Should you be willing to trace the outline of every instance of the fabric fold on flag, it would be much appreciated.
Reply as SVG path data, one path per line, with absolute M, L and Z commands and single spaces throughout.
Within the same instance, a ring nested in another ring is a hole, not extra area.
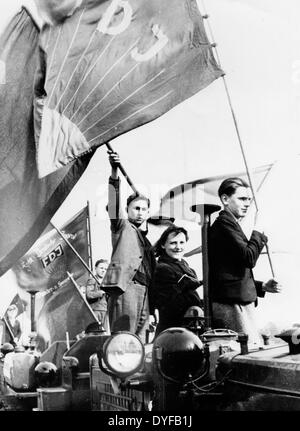
M 70 280 L 65 280 L 58 289 L 53 292 L 48 294 L 44 297 L 44 303 L 37 316 L 37 349 L 42 352 L 50 346 L 54 341 L 61 341 L 66 339 L 66 332 L 68 332 L 70 339 L 74 340 L 76 336 L 84 331 L 90 323 L 97 321 L 93 312 L 80 293 Z

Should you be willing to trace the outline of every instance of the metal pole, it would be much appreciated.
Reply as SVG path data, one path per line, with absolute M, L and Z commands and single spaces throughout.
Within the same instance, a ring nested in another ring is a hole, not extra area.
M 209 279 L 208 239 L 208 232 L 210 225 L 210 218 L 211 214 L 221 209 L 221 207 L 217 205 L 205 204 L 192 205 L 191 209 L 193 212 L 197 212 L 200 216 L 201 231 L 202 237 L 202 260 L 203 282 L 203 291 L 204 311 L 205 323 L 206 329 L 210 329 L 212 324 L 212 313 L 210 296 Z
M 212 314 L 210 297 L 209 292 L 209 272 L 208 249 L 208 230 L 210 223 L 210 214 L 204 213 L 204 218 L 201 230 L 202 234 L 202 257 L 203 279 L 203 291 L 204 309 L 204 313 L 206 325 L 207 329 L 211 327 L 211 318 Z
M 35 291 L 28 291 L 29 295 L 30 293 L 31 301 L 31 332 L 36 332 L 35 312 L 35 296 L 37 292 Z

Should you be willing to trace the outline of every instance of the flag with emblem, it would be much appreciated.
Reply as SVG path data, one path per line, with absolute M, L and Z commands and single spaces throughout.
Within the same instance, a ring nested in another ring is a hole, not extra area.
M 37 336 L 37 348 L 41 351 L 45 351 L 54 341 L 65 340 L 67 331 L 71 339 L 87 328 L 89 323 L 96 321 L 95 317 L 78 286 L 85 283 L 89 275 L 87 270 L 70 246 L 70 244 L 89 267 L 89 260 L 88 207 L 86 206 L 59 229 L 63 237 L 49 224 L 47 232 L 38 239 L 30 249 L 12 268 L 19 287 L 23 290 L 37 292 L 35 296 L 35 313 Z M 70 279 L 68 274 L 72 274 Z
M 54 228 L 39 238 L 30 249 L 12 268 L 16 276 L 18 284 L 22 289 L 29 290 L 33 287 L 37 291 L 41 291 L 50 289 L 58 283 L 66 278 L 68 272 L 72 273 L 76 280 L 87 272 L 84 266 L 70 247 Z M 87 265 L 89 264 L 88 243 L 88 208 L 85 207 L 61 228 L 63 235 L 74 248 Z
M 83 0 L 79 2 L 65 2 L 65 16 L 63 7 L 59 9 L 53 0 L 46 8 L 43 1 L 41 7 L 51 24 L 43 26 L 41 32 L 41 64 L 38 76 L 40 84 L 35 101 L 35 126 L 39 175 L 43 177 L 119 135 L 153 120 L 204 88 L 223 74 L 215 61 L 196 0 L 100 0 Z

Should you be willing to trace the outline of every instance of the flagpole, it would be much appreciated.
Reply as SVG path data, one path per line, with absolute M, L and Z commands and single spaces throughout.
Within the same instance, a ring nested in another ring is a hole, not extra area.
M 91 231 L 91 223 L 90 212 L 91 214 L 90 207 L 90 201 L 87 201 L 87 220 L 88 244 L 88 249 L 90 266 L 91 272 L 93 269 L 93 256 L 92 250 Z
M 237 120 L 229 91 L 225 77 L 225 73 L 222 77 L 223 82 L 233 120 L 236 132 L 243 159 L 245 165 L 246 171 L 253 197 L 253 200 L 256 208 L 256 212 L 259 211 L 257 199 L 256 194 L 253 183 L 252 176 L 248 164 L 244 147 L 242 141 L 239 129 Z M 206 12 L 206 8 L 203 0 L 202 1 L 203 12 L 206 14 L 201 17 L 207 20 L 207 24 L 212 42 L 212 47 L 215 49 L 217 61 L 220 68 L 221 68 L 221 63 L 217 48 L 217 45 L 214 39 L 212 28 L 208 20 L 209 16 Z M 273 278 L 275 278 L 275 274 L 271 258 L 268 244 L 265 244 L 267 254 L 271 272 Z
M 118 170 L 119 169 L 134 192 L 138 193 L 138 191 L 122 165 L 123 164 L 119 164 L 118 166 Z M 111 146 L 110 143 L 107 143 L 105 144 L 109 151 L 114 152 L 115 152 Z
M 137 189 L 132 181 L 125 170 L 121 163 L 118 166 L 118 168 L 121 172 L 125 178 L 130 187 L 132 188 L 133 192 L 138 194 L 139 193 Z M 109 151 L 114 152 L 115 152 L 109 143 L 104 144 L 106 145 Z M 148 228 L 148 219 L 146 223 L 147 225 Z
M 67 271 L 67 274 L 69 279 L 72 283 L 74 287 L 75 287 L 77 291 L 81 296 L 82 298 L 82 295 L 76 281 L 75 280 L 72 274 Z M 96 321 L 101 324 L 104 331 L 105 331 L 104 326 L 103 328 L 103 323 L 100 321 L 98 319 L 95 314 L 93 310 L 90 306 L 89 304 L 83 296 L 83 299 L 85 303 L 88 307 Z
M 54 225 L 52 221 L 50 223 L 53 227 L 58 233 L 70 248 L 80 261 L 89 273 L 94 279 L 97 283 L 98 282 L 95 276 L 89 267 L 76 250 L 73 246 L 68 240 L 60 229 Z
M 9 333 L 12 338 L 12 343 L 15 344 L 16 344 L 14 340 L 14 338 L 15 338 L 13 333 L 8 322 L 7 321 L 6 317 L 4 315 L 3 317 L 4 323 L 5 323 Z

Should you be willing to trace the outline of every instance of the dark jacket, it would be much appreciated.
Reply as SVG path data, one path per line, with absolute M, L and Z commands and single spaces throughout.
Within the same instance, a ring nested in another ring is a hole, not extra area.
M 100 286 L 100 282 L 97 283 L 95 279 L 91 276 L 88 280 L 86 288 L 86 298 L 91 307 L 94 311 L 105 311 L 107 310 L 107 306 L 106 293 L 102 290 Z M 96 274 L 95 278 L 96 277 L 98 279 Z
M 153 287 L 154 305 L 159 311 L 159 322 L 156 334 L 170 327 L 182 326 L 184 314 L 190 306 L 201 306 L 201 301 L 195 289 L 201 284 L 198 280 L 195 272 L 184 260 L 178 261 L 166 255 L 162 255 L 158 260 L 153 281 Z M 188 276 L 179 281 L 184 274 Z
M 139 229 L 130 222 L 122 213 L 120 205 L 120 199 L 119 195 L 120 183 L 119 179 L 115 180 L 111 178 L 109 180 L 109 197 L 108 210 L 111 223 L 112 246 L 113 246 L 111 261 L 103 280 L 101 288 L 110 295 L 119 295 L 125 292 L 128 285 L 133 279 L 137 272 L 143 260 L 145 251 L 145 244 L 148 240 Z M 153 267 L 151 271 L 153 274 L 155 263 L 155 259 L 153 254 Z
M 240 226 L 231 213 L 222 210 L 210 229 L 209 236 L 209 255 L 210 289 L 212 302 L 245 304 L 257 301 L 257 296 L 264 296 L 262 289 L 262 282 L 254 281 L 252 269 L 255 265 L 260 254 L 267 240 L 266 236 L 259 232 L 254 230 L 249 240 L 248 240 Z

